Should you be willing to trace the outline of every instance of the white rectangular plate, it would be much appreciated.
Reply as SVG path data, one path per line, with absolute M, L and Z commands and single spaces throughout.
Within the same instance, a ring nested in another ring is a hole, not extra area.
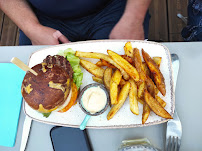
M 112 119 L 108 121 L 106 117 L 110 109 L 109 108 L 101 115 L 91 118 L 87 124 L 87 128 L 122 128 L 137 127 L 153 125 L 163 123 L 167 121 L 167 119 L 161 118 L 151 111 L 149 118 L 143 126 L 142 123 L 142 117 L 143 105 L 139 103 L 139 115 L 135 115 L 130 111 L 129 104 L 129 99 L 127 99 L 122 108 L 118 112 Z M 87 52 L 101 52 L 107 54 L 107 49 L 114 51 L 119 54 L 124 54 L 123 48 L 125 44 L 128 40 L 99 40 L 95 41 L 89 41 L 77 42 L 60 45 L 49 47 L 39 50 L 35 52 L 31 55 L 28 63 L 30 67 L 31 67 L 42 62 L 44 58 L 48 55 L 53 55 L 57 54 L 59 50 L 64 50 L 68 48 L 71 48 L 76 51 L 77 50 Z M 153 42 L 143 41 L 131 41 L 133 48 L 136 47 L 140 50 L 143 48 L 151 57 L 158 56 L 162 57 L 162 61 L 160 69 L 165 79 L 166 89 L 166 95 L 164 98 L 159 92 L 159 94 L 167 104 L 165 108 L 172 116 L 174 112 L 175 101 L 174 99 L 173 82 L 172 67 L 170 55 L 169 51 L 166 47 L 161 44 Z M 68 111 L 64 113 L 54 112 L 47 118 L 43 117 L 43 115 L 29 107 L 27 103 L 24 102 L 24 108 L 25 114 L 34 120 L 41 122 L 49 124 L 70 127 L 79 127 L 85 116 L 85 115 L 80 108 L 78 103 L 75 105 Z M 88 84 L 95 82 L 92 79 L 92 75 L 82 68 L 83 74 L 83 79 L 81 89 Z M 85 59 L 95 63 L 99 60 L 96 59 Z

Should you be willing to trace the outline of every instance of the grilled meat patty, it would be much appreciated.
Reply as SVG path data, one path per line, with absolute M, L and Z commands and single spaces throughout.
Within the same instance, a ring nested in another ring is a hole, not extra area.
M 72 80 L 73 71 L 71 66 L 68 60 L 62 56 L 56 55 L 52 56 L 48 55 L 43 61 L 43 62 L 49 64 L 47 65 L 51 64 L 55 64 L 62 67 L 67 73 L 68 75 L 69 73 L 69 75 Z

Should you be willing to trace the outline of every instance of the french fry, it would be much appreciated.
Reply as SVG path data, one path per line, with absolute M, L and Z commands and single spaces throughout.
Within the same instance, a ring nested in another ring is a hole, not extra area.
M 103 84 L 103 80 L 102 79 L 98 77 L 92 76 L 93 81 Z
M 151 73 L 148 67 L 147 66 L 146 62 L 142 62 L 142 64 L 143 70 L 148 77 L 151 77 L 151 79 L 155 79 L 153 77 L 153 75 L 151 75 Z M 153 57 L 154 62 L 156 63 L 159 68 L 161 63 L 162 58 L 160 57 Z M 156 91 L 157 93 L 160 91 Z M 158 90 L 158 89 L 157 88 L 157 90 Z
M 118 103 L 112 107 L 107 116 L 108 121 L 109 120 L 114 117 L 114 116 L 120 109 L 123 105 L 128 95 L 130 88 L 130 82 L 129 84 L 128 80 L 121 90 L 119 95 L 118 98 Z
M 127 42 L 124 47 L 125 54 L 130 57 L 133 57 L 133 50 L 131 42 Z
M 121 55 L 121 57 L 128 61 L 130 64 L 134 64 L 133 63 L 132 57 L 125 55 Z
M 130 107 L 131 112 L 137 115 L 139 115 L 139 110 L 137 98 L 137 86 L 134 81 L 133 79 L 129 79 L 130 85 L 129 97 Z
M 122 68 L 114 61 L 107 55 L 102 53 L 86 52 L 76 51 L 75 56 L 87 58 L 102 59 L 103 59 L 109 63 L 113 65 L 117 68 L 119 69 L 125 80 L 128 80 L 129 78 L 129 76 L 123 68 Z
M 89 61 L 80 59 L 80 65 L 84 68 L 89 72 L 95 76 L 101 78 L 103 78 L 104 73 L 104 69 L 96 65 Z
M 152 80 L 151 81 L 150 77 L 146 76 L 145 83 L 146 83 L 146 87 L 150 94 L 154 97 L 155 97 L 155 89 L 156 87 Z M 142 120 L 142 124 L 144 124 L 147 120 L 150 114 L 150 109 L 147 103 L 145 102 L 144 101 L 143 107 Z
M 165 81 L 163 76 L 157 65 L 149 55 L 150 54 L 146 53 L 142 48 L 142 54 L 144 59 L 147 64 L 147 65 L 151 72 L 154 77 L 154 81 L 157 87 L 163 96 L 165 96 L 166 92 L 165 85 Z
M 147 77 L 149 77 L 149 79 L 152 80 L 153 78 L 154 77 L 152 76 L 151 75 L 151 73 L 148 67 L 147 66 L 146 62 L 142 62 L 143 71 L 144 71 Z M 153 59 L 158 66 L 160 66 L 160 65 L 162 58 L 160 57 L 153 57 Z M 156 86 L 155 84 L 155 95 L 157 95 L 159 91 L 157 87 Z M 151 79 L 150 77 L 151 77 L 153 77 Z
M 144 101 L 143 100 L 138 98 L 138 102 L 141 102 L 139 103 L 144 104 Z
M 166 102 L 158 96 L 156 94 L 155 98 L 161 105 L 163 108 L 166 106 Z
M 146 102 L 143 103 L 143 107 L 142 120 L 142 124 L 146 124 L 145 123 L 147 120 L 150 114 L 150 110 L 151 111 L 149 107 Z
M 146 75 L 146 80 L 144 80 L 148 82 L 145 84 L 150 85 L 154 87 L 155 95 L 157 95 L 159 91 L 155 84 L 154 84 L 152 79 L 150 77 L 150 71 L 147 66 L 145 62 L 143 62 L 142 65 L 144 71 Z M 149 89 L 150 94 L 154 94 L 150 91 Z
M 161 63 L 162 58 L 160 57 L 154 57 L 152 58 L 157 65 L 159 68 Z
M 145 81 L 146 77 L 145 73 L 144 73 L 142 65 L 142 61 L 139 50 L 136 48 L 135 48 L 133 52 L 133 59 L 134 65 L 138 72 L 140 77 L 140 82 L 141 82 Z
M 135 68 L 127 61 L 121 57 L 121 56 L 114 52 L 110 50 L 107 50 L 108 53 L 111 58 L 122 68 L 136 81 L 139 81 L 139 74 Z
M 100 67 L 103 66 L 104 66 L 100 60 L 95 64 Z
M 159 67 L 160 67 L 161 61 L 161 57 L 154 57 L 152 58 L 157 65 Z M 150 76 L 153 81 L 154 81 L 154 77 L 152 73 Z
M 139 99 L 143 99 L 144 97 L 144 92 L 146 88 L 146 86 L 145 82 L 142 82 L 139 87 L 138 90 L 138 97 Z
M 114 73 L 111 79 L 111 81 L 117 84 L 118 86 L 121 80 L 122 76 L 119 70 L 117 69 Z
M 147 90 L 145 90 L 144 95 L 144 99 L 145 101 L 153 112 L 158 115 L 164 118 L 168 119 L 172 119 L 172 117 L 161 105 L 158 101 L 151 96 Z
M 160 57 L 154 57 L 152 58 L 157 65 L 159 68 L 161 63 L 162 58 Z M 145 62 L 142 62 L 142 65 L 146 67 L 142 68 L 144 69 L 145 73 L 147 73 L 149 69 L 148 68 Z M 148 76 L 149 76 L 149 75 L 148 74 Z
M 143 70 L 148 77 L 150 77 L 151 74 L 149 68 L 148 68 L 146 63 L 144 62 L 142 62 L 142 66 Z
M 152 80 L 151 80 L 149 76 L 146 75 L 145 81 L 146 87 L 150 94 L 154 97 L 155 97 L 155 90 L 157 89 L 155 85 Z M 143 107 L 142 120 L 142 124 L 146 124 L 145 123 L 147 120 L 150 114 L 150 110 L 151 111 L 147 103 L 145 102 L 144 101 Z
M 106 68 L 104 72 L 104 78 L 103 76 L 105 88 L 106 87 L 109 91 L 110 87 L 110 83 L 112 76 L 112 68 Z
M 155 94 L 156 96 L 159 92 L 158 88 L 157 88 L 155 84 Z
M 103 59 L 100 59 L 102 63 L 102 65 L 106 66 L 110 68 L 117 68 L 115 66 L 109 63 Z
M 121 87 L 125 85 L 126 81 L 122 78 L 119 84 Z
M 117 104 L 118 102 L 117 98 L 118 100 L 118 92 L 119 92 L 117 84 L 113 82 L 110 82 L 110 95 L 111 105 Z
M 156 91 L 155 93 L 155 89 L 157 89 L 154 83 L 151 78 L 147 76 L 145 81 L 148 92 L 153 96 L 151 97 L 155 97 Z
M 118 86 L 120 82 L 122 77 L 121 72 L 117 69 L 114 73 L 111 79 L 110 84 L 110 93 L 111 105 L 117 104 L 118 102 L 117 97 L 118 99 Z

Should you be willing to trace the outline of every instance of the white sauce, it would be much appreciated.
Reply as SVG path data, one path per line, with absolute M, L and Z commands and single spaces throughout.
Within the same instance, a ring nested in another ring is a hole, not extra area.
M 93 114 L 102 110 L 106 105 L 107 101 L 107 97 L 105 91 L 98 86 L 99 87 L 93 87 L 89 88 L 86 90 L 85 90 L 81 100 L 84 108 L 87 110 L 85 111 L 91 112 L 89 113 Z

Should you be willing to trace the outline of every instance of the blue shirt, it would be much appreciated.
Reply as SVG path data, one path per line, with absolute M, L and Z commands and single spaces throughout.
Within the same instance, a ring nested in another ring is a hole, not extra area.
M 42 13 L 51 17 L 58 18 L 76 18 L 88 15 L 97 11 L 104 7 L 110 0 L 28 0 L 33 7 L 38 11 Z

